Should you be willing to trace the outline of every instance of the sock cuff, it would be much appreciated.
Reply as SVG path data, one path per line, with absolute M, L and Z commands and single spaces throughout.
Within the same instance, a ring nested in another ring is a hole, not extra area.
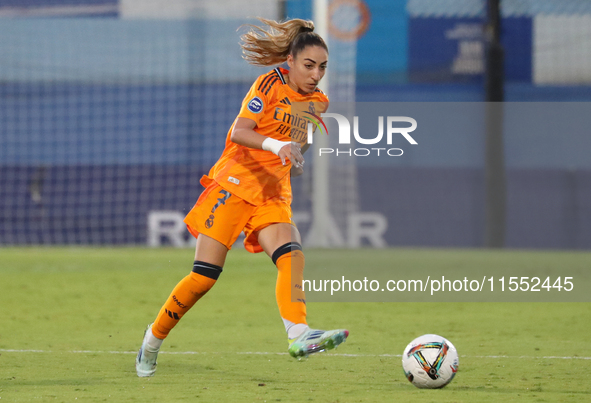
M 193 267 L 192 272 L 196 273 L 214 280 L 217 280 L 223 270 L 222 267 L 209 263 L 195 260 Z
M 282 256 L 286 254 L 290 253 L 295 250 L 298 250 L 303 251 L 302 246 L 300 243 L 296 242 L 289 242 L 285 244 L 276 249 L 272 256 L 272 260 L 275 265 L 276 265 L 278 259 Z

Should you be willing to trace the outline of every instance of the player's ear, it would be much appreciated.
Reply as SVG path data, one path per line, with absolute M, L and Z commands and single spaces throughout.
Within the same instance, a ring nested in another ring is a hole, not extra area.
M 287 63 L 290 69 L 292 69 L 294 65 L 294 59 L 292 54 L 289 54 L 287 57 Z

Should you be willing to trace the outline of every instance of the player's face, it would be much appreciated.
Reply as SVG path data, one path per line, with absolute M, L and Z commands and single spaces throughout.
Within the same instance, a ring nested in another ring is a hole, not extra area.
M 287 60 L 290 70 L 288 75 L 290 87 L 301 94 L 308 94 L 313 92 L 324 75 L 327 67 L 328 57 L 328 53 L 323 47 L 317 46 L 308 46 L 299 52 L 295 58 L 290 54 Z

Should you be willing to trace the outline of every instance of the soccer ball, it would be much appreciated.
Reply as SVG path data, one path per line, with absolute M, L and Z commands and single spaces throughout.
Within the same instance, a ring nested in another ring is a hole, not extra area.
M 452 381 L 458 369 L 459 363 L 457 351 L 453 344 L 446 339 L 440 336 L 432 334 L 427 334 L 414 339 L 405 349 L 402 358 L 402 364 L 404 372 L 408 380 L 414 385 L 419 388 L 429 388 L 427 389 L 442 388 Z

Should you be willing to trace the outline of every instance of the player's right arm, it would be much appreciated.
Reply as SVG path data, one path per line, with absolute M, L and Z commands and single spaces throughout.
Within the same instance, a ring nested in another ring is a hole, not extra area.
M 242 117 L 238 117 L 234 125 L 230 138 L 232 142 L 246 147 L 270 151 L 278 155 L 284 166 L 289 159 L 294 166 L 302 166 L 304 161 L 299 145 L 289 142 L 282 142 L 257 133 L 254 129 L 257 124 L 254 120 Z

